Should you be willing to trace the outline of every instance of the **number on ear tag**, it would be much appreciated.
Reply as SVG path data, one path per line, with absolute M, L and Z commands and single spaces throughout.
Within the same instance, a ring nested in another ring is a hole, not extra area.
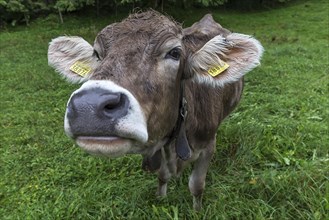
M 83 77 L 84 77 L 90 73 L 91 69 L 91 67 L 87 64 L 83 62 L 79 61 L 76 61 L 70 68 L 71 71 Z
M 228 64 L 224 62 L 223 64 L 225 65 L 221 66 L 217 66 L 213 67 L 208 70 L 208 74 L 209 74 L 213 77 L 214 77 L 225 71 L 229 66 Z

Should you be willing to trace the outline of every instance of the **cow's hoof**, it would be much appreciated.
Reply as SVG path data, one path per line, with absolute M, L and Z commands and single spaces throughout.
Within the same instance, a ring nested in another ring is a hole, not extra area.
M 202 196 L 193 196 L 193 209 L 198 212 L 201 211 L 202 207 Z
M 159 197 L 165 197 L 167 193 L 167 187 L 168 186 L 164 185 L 160 187 L 159 187 L 156 193 L 156 196 Z

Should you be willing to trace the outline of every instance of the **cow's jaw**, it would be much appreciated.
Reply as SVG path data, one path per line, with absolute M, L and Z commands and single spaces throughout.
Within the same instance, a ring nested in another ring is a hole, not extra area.
M 100 128 L 101 132 L 96 130 L 98 127 L 105 127 L 108 125 L 98 125 L 92 123 L 102 123 L 102 119 L 98 119 L 95 113 L 91 109 L 90 114 L 96 119 L 85 119 L 88 116 L 85 112 L 83 117 L 88 123 L 79 125 L 73 125 L 73 119 L 69 115 L 71 110 L 67 109 L 65 116 L 64 125 L 65 131 L 68 136 L 74 139 L 81 148 L 92 154 L 103 155 L 111 157 L 115 157 L 130 153 L 138 153 L 143 151 L 143 146 L 148 140 L 148 132 L 145 117 L 140 105 L 135 97 L 127 90 L 110 81 L 96 80 L 92 80 L 85 83 L 71 95 L 68 105 L 74 95 L 99 89 L 113 93 L 119 93 L 124 95 L 127 99 L 129 103 L 129 107 L 127 109 L 127 113 L 121 117 L 113 119 L 113 125 L 109 126 L 109 129 L 105 130 Z M 74 126 L 79 128 L 73 130 Z

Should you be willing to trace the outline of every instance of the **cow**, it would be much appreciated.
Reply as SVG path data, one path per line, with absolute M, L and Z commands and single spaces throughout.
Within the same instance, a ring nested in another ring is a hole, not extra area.
M 232 32 L 215 22 L 210 14 L 205 15 L 200 21 L 185 29 L 171 18 L 153 10 L 130 14 L 125 20 L 108 25 L 98 33 L 92 46 L 81 37 L 71 36 L 57 37 L 50 42 L 48 50 L 48 63 L 52 67 L 71 83 L 83 83 L 80 88 L 73 92 L 67 104 L 64 122 L 65 133 L 76 142 L 79 147 L 92 154 L 116 157 L 128 154 L 139 154 L 143 156 L 142 169 L 158 173 L 157 196 L 165 196 L 167 192 L 167 182 L 173 176 L 179 176 L 187 164 L 194 163 L 188 186 L 193 198 L 193 207 L 196 211 L 201 209 L 207 171 L 216 146 L 216 136 L 219 125 L 239 103 L 243 89 L 243 76 L 260 64 L 263 48 L 259 41 L 251 36 Z

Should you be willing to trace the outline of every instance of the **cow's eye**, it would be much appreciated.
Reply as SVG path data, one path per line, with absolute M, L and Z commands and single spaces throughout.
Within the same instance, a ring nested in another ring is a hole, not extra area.
M 174 48 L 167 53 L 165 57 L 166 58 L 174 59 L 175 60 L 179 60 L 181 55 L 181 49 L 177 47 L 175 48 Z

